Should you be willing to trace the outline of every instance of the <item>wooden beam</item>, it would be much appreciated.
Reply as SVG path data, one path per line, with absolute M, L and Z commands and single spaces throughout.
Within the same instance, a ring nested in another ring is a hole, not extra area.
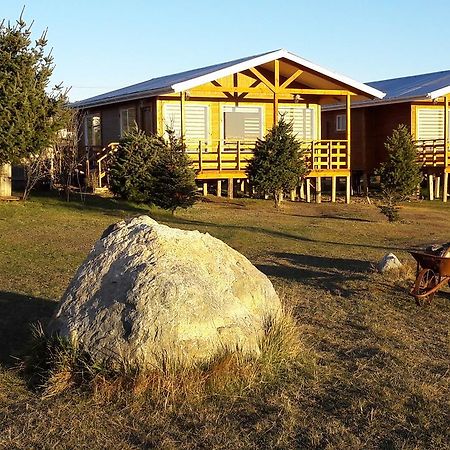
M 321 181 L 322 181 L 321 177 L 316 177 L 316 203 L 321 203 L 322 197 L 322 185 Z
M 180 98 L 181 118 L 181 136 L 184 140 L 185 132 L 185 102 L 186 96 L 185 98 L 185 93 L 184 91 L 180 93 Z
M 271 91 L 275 92 L 275 86 L 262 74 L 258 70 L 254 68 L 249 68 L 250 72 L 252 73 L 266 85 Z
M 234 190 L 233 183 L 233 178 L 229 178 L 231 179 L 228 179 L 228 190 L 227 195 L 228 193 L 228 198 L 232 199 L 233 197 Z
M 309 178 L 306 178 L 305 183 L 306 181 L 306 202 L 309 203 L 311 202 L 311 183 Z
M 222 180 L 217 180 L 217 189 L 216 191 L 217 197 L 221 197 L 222 195 Z
M 346 178 L 346 203 L 349 204 L 351 200 L 351 177 L 349 174 Z
M 280 85 L 279 81 L 280 77 L 279 61 L 277 58 L 274 62 L 274 87 L 277 91 Z
M 272 93 L 273 90 L 262 87 L 264 86 L 258 87 L 240 87 L 234 88 L 236 87 L 216 86 L 212 85 L 205 87 L 204 91 L 202 90 L 199 96 L 204 96 L 204 94 L 209 92 L 216 93 L 216 92 L 223 93 L 231 93 L 235 92 L 240 93 L 253 93 L 251 92 L 265 94 Z M 195 97 L 195 90 L 192 96 Z
M 279 101 L 277 93 L 274 93 L 273 96 L 273 125 L 276 125 L 278 122 L 278 101 Z
M 449 156 L 449 115 L 448 94 L 444 98 L 444 177 L 443 188 L 444 186 L 443 202 L 447 201 L 448 182 L 448 178 L 446 174 L 445 168 L 450 167 Z
M 449 179 L 449 173 L 445 172 L 444 171 L 443 178 L 444 176 L 443 183 L 443 202 L 447 202 L 448 195 Z
M 336 182 L 337 178 L 336 176 L 332 176 L 331 178 L 332 182 L 331 193 L 331 202 L 334 203 L 336 202 L 336 190 L 337 184 Z
M 323 95 L 338 96 L 357 95 L 353 93 L 346 90 L 324 89 L 318 89 L 302 88 L 298 89 L 294 88 L 286 88 L 282 90 L 280 89 L 280 93 L 294 94 L 315 95 Z
M 279 89 L 279 79 L 280 75 L 279 70 L 279 61 L 277 58 L 274 62 L 274 88 L 273 109 L 273 123 L 274 125 L 278 123 L 278 97 L 277 92 Z
M 348 168 L 351 174 L 351 96 L 347 93 L 346 100 L 346 122 L 347 120 L 346 128 L 347 150 L 347 154 Z
M 279 89 L 284 89 L 288 87 L 295 79 L 303 73 L 303 71 L 299 69 L 287 79 L 279 86 L 281 88 Z

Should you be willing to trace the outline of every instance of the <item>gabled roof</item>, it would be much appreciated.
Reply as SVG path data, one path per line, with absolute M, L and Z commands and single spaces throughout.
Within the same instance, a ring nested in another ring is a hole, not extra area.
M 386 97 L 382 101 L 395 100 L 428 99 L 435 99 L 450 92 L 450 70 L 437 72 L 398 78 L 377 81 L 366 83 L 372 87 L 378 89 L 386 93 Z
M 265 53 L 235 60 L 210 66 L 152 79 L 147 81 L 123 88 L 73 103 L 72 106 L 79 108 L 98 106 L 107 104 L 172 93 L 180 92 L 206 83 L 277 59 L 284 58 L 320 74 L 344 84 L 370 97 L 382 98 L 385 94 L 377 89 L 351 79 L 347 77 L 331 71 L 291 53 L 283 49 Z

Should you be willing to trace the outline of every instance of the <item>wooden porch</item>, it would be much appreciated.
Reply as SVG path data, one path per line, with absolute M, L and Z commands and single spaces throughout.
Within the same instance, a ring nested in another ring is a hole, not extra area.
M 422 170 L 428 177 L 428 181 L 429 199 L 442 198 L 442 202 L 447 202 L 449 194 L 450 160 L 450 143 L 444 139 L 432 139 L 428 140 L 416 140 L 415 143 L 417 150 L 417 160 Z

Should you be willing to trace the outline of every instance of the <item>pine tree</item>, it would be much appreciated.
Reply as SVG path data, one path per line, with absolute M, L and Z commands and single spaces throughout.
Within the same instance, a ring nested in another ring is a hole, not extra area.
M 116 195 L 124 199 L 137 202 L 147 203 L 151 203 L 151 193 L 153 186 L 153 167 L 158 156 L 159 148 L 165 144 L 163 139 L 153 136 L 148 136 L 142 131 L 135 128 L 127 133 L 119 143 L 118 149 L 112 154 L 108 163 L 109 182 L 111 191 Z
M 153 169 L 152 203 L 164 209 L 169 210 L 174 214 L 177 208 L 187 208 L 192 206 L 195 202 L 197 198 L 197 188 L 195 182 L 195 173 L 191 166 L 191 162 L 185 150 L 185 146 L 182 140 L 175 137 L 173 130 L 167 130 L 168 136 L 167 142 L 160 146 L 158 157 Z
M 282 200 L 282 193 L 298 186 L 301 180 L 307 174 L 307 169 L 303 157 L 300 143 L 293 134 L 293 128 L 292 123 L 286 122 L 282 116 L 279 121 L 267 134 L 264 139 L 257 141 L 254 152 L 254 157 L 250 162 L 247 168 L 247 174 L 250 182 L 258 191 L 272 194 L 275 202 L 275 207 L 279 207 Z
M 64 125 L 66 97 L 61 85 L 49 90 L 50 78 L 54 68 L 52 55 L 44 53 L 47 44 L 46 31 L 33 43 L 31 37 L 31 28 L 25 22 L 22 17 L 13 25 L 3 21 L 0 25 L 0 164 L 25 163 L 28 158 L 34 158 L 42 153 L 53 143 L 57 133 Z
M 417 162 L 417 151 L 410 133 L 408 129 L 405 125 L 400 125 L 393 132 L 392 136 L 388 137 L 385 146 L 388 152 L 388 158 L 386 162 L 382 163 L 377 173 L 380 177 L 382 197 L 382 204 L 380 207 L 381 212 L 386 215 L 389 221 L 395 221 L 399 219 L 398 207 L 398 203 L 407 199 L 414 195 L 422 178 L 421 172 Z

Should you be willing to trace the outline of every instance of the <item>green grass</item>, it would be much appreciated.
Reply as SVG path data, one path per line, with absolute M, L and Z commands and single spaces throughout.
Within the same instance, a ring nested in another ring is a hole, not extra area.
M 448 324 L 450 309 L 449 289 L 441 291 L 430 306 L 418 308 L 407 292 L 412 282 L 414 263 L 406 251 L 409 247 L 450 241 L 450 205 L 439 202 L 406 203 L 401 210 L 402 223 L 388 224 L 375 207 L 365 204 L 320 204 L 287 203 L 282 211 L 275 211 L 270 201 L 211 199 L 173 217 L 161 211 L 106 199 L 89 198 L 86 203 L 66 203 L 50 196 L 41 196 L 27 203 L 0 204 L 0 448 L 233 448 L 400 449 L 447 448 L 448 438 L 449 359 Z M 48 399 L 27 384 L 27 377 L 16 367 L 29 351 L 30 323 L 38 321 L 46 324 L 74 272 L 105 227 L 125 217 L 148 212 L 156 220 L 181 228 L 201 230 L 221 239 L 245 255 L 270 277 L 287 307 L 293 309 L 305 354 L 305 364 L 273 383 L 259 386 L 257 390 L 199 397 L 193 392 L 176 401 L 159 402 L 151 395 L 106 395 L 105 388 L 96 393 L 74 390 Z M 409 269 L 395 276 L 382 276 L 373 272 L 370 267 L 388 251 L 396 253 Z

